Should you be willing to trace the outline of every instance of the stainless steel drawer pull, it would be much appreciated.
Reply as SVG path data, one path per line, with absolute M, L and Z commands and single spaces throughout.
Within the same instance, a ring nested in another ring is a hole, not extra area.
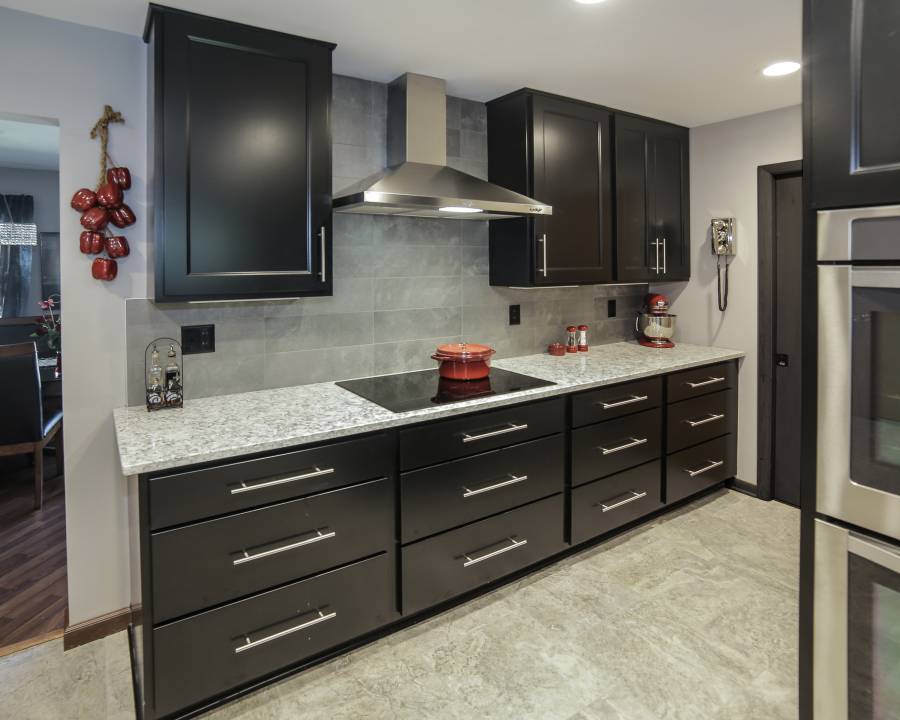
M 683 383 L 693 389 L 706 386 L 717 383 L 726 381 L 724 377 L 710 377 L 706 380 L 698 382 L 693 382 L 687 381 Z
M 314 530 L 315 534 L 302 540 L 253 554 L 249 554 L 246 550 L 242 551 L 243 555 L 233 560 L 233 565 L 236 566 L 268 557 L 332 538 L 336 536 L 336 531 L 330 531 Z
M 497 430 L 475 435 L 471 435 L 468 433 L 462 433 L 462 442 L 467 443 L 497 436 L 509 433 L 525 430 L 528 428 L 528 424 L 522 424 L 518 425 L 510 422 L 507 427 Z
M 245 644 L 240 645 L 234 649 L 235 655 L 289 635 L 335 618 L 337 614 L 334 610 L 326 614 L 320 609 L 316 609 L 317 616 L 308 621 L 254 641 L 251 641 L 249 635 L 244 635 Z
M 312 472 L 281 478 L 274 480 L 248 485 L 243 482 L 237 487 L 231 489 L 230 494 L 234 495 L 272 487 L 293 482 L 331 474 L 335 472 L 335 468 L 328 468 L 320 469 L 317 465 Z
M 645 491 L 640 492 L 630 491 L 630 496 L 618 502 L 608 505 L 604 503 L 600 503 L 601 511 L 604 513 L 618 508 L 622 506 L 643 498 L 647 496 L 647 492 Z
M 598 448 L 604 456 L 622 451 L 631 448 L 645 444 L 648 442 L 648 438 L 638 438 L 632 437 L 630 442 L 611 448 L 606 448 L 599 445 Z
M 684 468 L 684 470 L 690 477 L 694 477 L 724 465 L 724 460 L 708 460 L 709 464 L 697 470 L 691 470 L 688 468 Z
M 508 474 L 508 479 L 492 485 L 472 490 L 465 486 L 461 487 L 464 491 L 462 497 L 467 498 L 522 482 L 528 479 L 527 475 L 516 476 L 515 474 Z
M 611 402 L 606 402 L 602 401 L 595 403 L 601 405 L 603 409 L 610 409 L 648 400 L 648 395 L 632 395 L 631 397 L 623 400 Z
M 468 567 L 521 547 L 527 544 L 527 539 L 516 540 L 512 537 L 506 538 L 511 544 L 497 550 L 476 557 L 472 557 L 468 554 L 464 555 L 466 561 L 463 563 L 463 567 Z
M 700 420 L 684 420 L 690 427 L 694 427 L 704 425 L 711 422 L 717 421 L 723 419 L 726 415 L 719 413 L 710 413 L 707 417 Z

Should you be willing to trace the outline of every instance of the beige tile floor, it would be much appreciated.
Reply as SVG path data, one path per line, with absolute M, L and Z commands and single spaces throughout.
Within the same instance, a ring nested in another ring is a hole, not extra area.
M 206 716 L 216 720 L 327 720 L 447 718 L 573 720 L 784 720 L 797 718 L 796 690 L 799 512 L 780 504 L 763 502 L 724 490 L 606 544 L 563 561 L 528 578 L 257 693 Z M 123 633 L 63 654 L 60 640 L 0 659 L 0 717 L 21 720 L 132 718 L 127 642 Z

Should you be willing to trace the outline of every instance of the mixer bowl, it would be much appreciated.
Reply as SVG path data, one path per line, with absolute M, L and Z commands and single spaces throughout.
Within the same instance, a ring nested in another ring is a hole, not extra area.
M 652 341 L 661 342 L 670 341 L 674 335 L 676 315 L 670 314 L 661 315 L 646 313 L 639 313 L 636 318 L 635 325 L 635 329 L 638 334 L 643 336 Z

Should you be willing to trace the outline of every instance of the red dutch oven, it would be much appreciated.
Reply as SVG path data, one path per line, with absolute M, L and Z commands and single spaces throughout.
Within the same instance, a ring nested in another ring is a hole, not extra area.
M 441 377 L 451 380 L 478 380 L 488 377 L 490 370 L 490 358 L 496 351 L 490 347 L 485 345 L 470 343 L 452 343 L 438 346 L 436 353 L 431 357 L 439 362 L 439 373 Z

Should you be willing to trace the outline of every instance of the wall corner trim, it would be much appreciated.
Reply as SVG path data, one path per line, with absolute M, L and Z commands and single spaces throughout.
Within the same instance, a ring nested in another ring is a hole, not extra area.
M 130 608 L 123 608 L 118 610 L 66 627 L 63 636 L 63 647 L 66 651 L 126 629 L 132 622 L 132 612 Z

